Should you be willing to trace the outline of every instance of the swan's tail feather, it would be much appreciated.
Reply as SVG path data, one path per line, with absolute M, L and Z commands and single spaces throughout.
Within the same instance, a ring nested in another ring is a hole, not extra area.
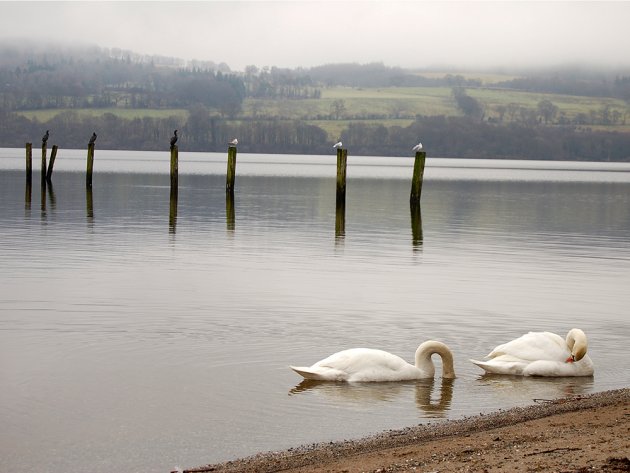
M 468 360 L 483 369 L 488 373 L 495 373 L 502 374 L 504 371 L 499 367 L 495 364 L 489 363 L 491 362 L 480 361 L 472 359 Z
M 504 361 L 493 360 L 487 361 L 481 361 L 470 359 L 471 362 L 483 369 L 488 373 L 497 374 L 523 375 L 523 370 L 526 365 L 524 363 L 510 360 Z
M 325 380 L 328 379 L 324 377 L 319 373 L 315 372 L 308 367 L 300 367 L 290 366 L 290 368 L 300 375 L 306 379 L 317 380 Z

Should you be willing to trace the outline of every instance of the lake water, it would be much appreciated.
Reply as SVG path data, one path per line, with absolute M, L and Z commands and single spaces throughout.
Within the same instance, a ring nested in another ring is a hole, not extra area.
M 355 438 L 385 430 L 531 404 L 536 399 L 549 399 L 628 386 L 630 279 L 630 165 L 612 164 L 427 159 L 420 214 L 409 211 L 412 158 L 349 157 L 345 213 L 335 209 L 335 156 L 238 155 L 235 200 L 225 200 L 226 155 L 181 152 L 177 205 L 169 199 L 169 153 L 96 151 L 93 192 L 85 192 L 85 151 L 59 151 L 51 188 L 42 193 L 36 156 L 31 191 L 25 186 L 23 149 L 0 149 L 0 470 L 39 472 L 162 472 L 315 442 Z M 340 349 L 362 346 L 384 349 L 411 361 L 417 345 L 428 339 L 442 340 L 454 350 L 457 378 L 453 382 L 434 381 L 354 385 L 302 383 L 288 364 L 308 365 Z M 526 379 L 486 376 L 467 360 L 484 356 L 494 346 L 531 330 L 548 330 L 564 335 L 572 326 L 585 329 L 596 371 L 593 378 Z

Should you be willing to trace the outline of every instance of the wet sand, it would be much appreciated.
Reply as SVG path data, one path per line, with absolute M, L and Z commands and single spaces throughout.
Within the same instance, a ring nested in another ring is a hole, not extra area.
M 454 420 L 386 432 L 359 440 L 326 443 L 300 447 L 278 452 L 270 452 L 219 464 L 203 466 L 182 470 L 186 472 L 262 473 L 282 471 L 296 473 L 321 472 L 338 473 L 373 472 L 496 472 L 503 471 L 526 472 L 555 472 L 630 471 L 630 388 L 555 400 L 539 400 L 530 406 Z

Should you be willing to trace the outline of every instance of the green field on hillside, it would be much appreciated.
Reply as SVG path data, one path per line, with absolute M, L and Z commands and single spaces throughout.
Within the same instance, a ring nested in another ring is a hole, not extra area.
M 131 120 L 137 118 L 151 117 L 152 118 L 167 118 L 173 116 L 186 120 L 188 113 L 185 109 L 140 109 L 118 108 L 93 108 L 89 109 L 83 108 L 78 109 L 51 109 L 27 111 L 21 111 L 16 113 L 30 119 L 36 119 L 41 122 L 47 121 L 64 112 L 73 112 L 84 116 L 99 117 L 108 114 L 112 114 L 118 117 Z
M 236 120 L 249 118 L 291 120 L 302 120 L 320 127 L 326 131 L 331 139 L 335 139 L 349 123 L 358 121 L 373 124 L 408 126 L 417 115 L 428 116 L 462 116 L 452 96 L 452 89 L 447 87 L 383 87 L 375 88 L 332 87 L 322 89 L 321 98 L 300 100 L 292 99 L 245 99 L 241 113 Z M 624 101 L 610 98 L 589 97 L 536 93 L 506 89 L 486 88 L 466 88 L 467 94 L 477 100 L 484 110 L 485 118 L 503 118 L 503 122 L 518 121 L 523 110 L 535 111 L 542 100 L 548 100 L 558 108 L 556 118 L 563 116 L 565 120 L 573 120 L 581 114 L 587 117 L 600 117 L 606 112 L 611 118 L 607 127 L 604 123 L 595 123 L 598 129 L 626 131 L 630 128 L 630 108 Z M 185 109 L 145 109 L 105 108 L 107 109 L 44 110 L 19 112 L 23 116 L 45 122 L 61 112 L 71 111 L 88 116 L 100 116 L 110 113 L 122 118 L 131 119 L 146 117 L 163 118 L 174 116 L 183 122 L 188 117 Z M 210 110 L 211 115 L 219 116 L 219 110 Z

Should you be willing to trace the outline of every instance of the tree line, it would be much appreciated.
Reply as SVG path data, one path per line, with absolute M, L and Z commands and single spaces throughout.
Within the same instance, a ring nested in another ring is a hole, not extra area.
M 621 123 L 625 118 L 607 109 L 569 121 L 562 117 L 552 102 L 542 100 L 535 111 L 510 104 L 499 110 L 498 116 L 486 117 L 484 108 L 465 89 L 482 85 L 479 81 L 448 74 L 440 78 L 429 78 L 415 72 L 380 64 L 333 64 L 304 69 L 288 69 L 250 66 L 242 73 L 233 73 L 227 65 L 197 62 L 185 64 L 180 60 L 155 56 L 140 56 L 123 50 L 108 50 L 95 47 L 71 49 L 0 45 L 0 147 L 22 147 L 26 141 L 36 142 L 45 129 L 51 129 L 54 143 L 67 148 L 83 148 L 94 130 L 99 136 L 98 147 L 112 149 L 159 150 L 166 147 L 174 129 L 180 129 L 180 149 L 192 151 L 222 151 L 231 137 L 238 136 L 243 151 L 255 152 L 327 154 L 331 151 L 326 131 L 304 121 L 259 116 L 246 117 L 240 112 L 245 97 L 270 99 L 287 98 L 296 100 L 321 97 L 321 87 L 336 85 L 367 87 L 399 85 L 449 85 L 463 117 L 419 116 L 407 127 L 350 123 L 340 136 L 353 154 L 405 156 L 410 145 L 421 139 L 434 155 L 464 157 L 560 159 L 629 161 L 628 135 L 588 130 L 588 125 Z M 600 73 L 590 72 L 559 71 L 553 78 L 542 74 L 506 82 L 501 86 L 519 88 L 534 87 L 604 96 L 629 96 L 630 76 L 621 75 L 603 80 Z M 185 108 L 189 111 L 185 119 L 175 117 L 126 119 L 110 113 L 94 116 L 80 115 L 72 109 L 105 107 L 147 109 Z M 67 110 L 44 122 L 23 117 L 17 111 L 49 108 Z M 332 103 L 328 119 L 350 121 L 342 99 Z M 410 118 L 402 105 L 391 112 L 394 118 Z M 362 117 L 356 119 L 389 117 Z
M 37 144 L 44 131 L 49 128 L 51 135 L 49 142 L 64 148 L 84 149 L 93 131 L 98 134 L 97 148 L 167 151 L 173 130 L 178 128 L 180 137 L 178 143 L 180 150 L 206 152 L 224 151 L 229 140 L 238 136 L 240 151 L 256 153 L 329 154 L 333 152 L 332 144 L 323 128 L 298 120 L 234 120 L 207 116 L 202 109 L 192 109 L 185 120 L 176 117 L 124 119 L 110 113 L 99 117 L 86 117 L 72 111 L 62 113 L 43 123 L 6 111 L 0 113 L 0 141 L 3 147 L 23 147 L 26 142 Z M 376 125 L 359 122 L 351 123 L 341 133 L 340 138 L 351 155 L 404 156 L 412 155 L 410 149 L 420 139 L 430 155 L 439 157 L 563 160 L 630 162 L 630 134 L 587 130 L 570 127 L 529 126 L 521 123 L 499 125 L 467 117 L 430 117 L 418 116 L 408 127 Z

